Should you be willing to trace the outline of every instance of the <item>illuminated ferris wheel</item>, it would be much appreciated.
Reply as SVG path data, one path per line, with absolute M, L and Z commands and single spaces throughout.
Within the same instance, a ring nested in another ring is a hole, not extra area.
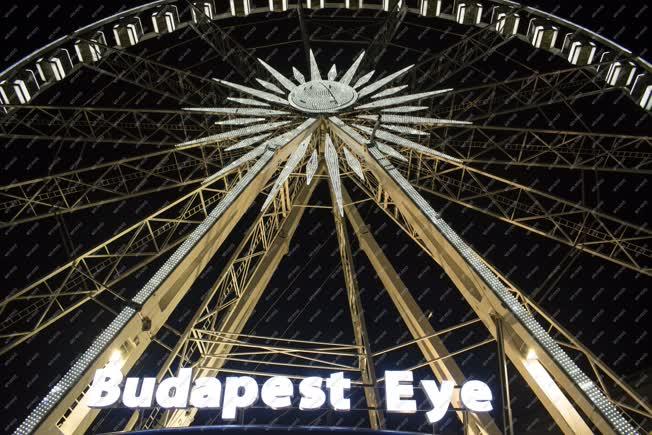
M 35 231 L 62 232 L 69 262 L 36 271 L 26 284 L 1 296 L 0 353 L 7 364 L 21 364 L 35 351 L 59 354 L 65 369 L 27 408 L 11 430 L 17 433 L 92 433 L 110 420 L 113 429 L 135 430 L 217 423 L 215 407 L 243 420 L 244 411 L 258 402 L 258 383 L 281 390 L 285 379 L 300 380 L 304 406 L 262 398 L 273 409 L 286 408 L 295 424 L 340 425 L 337 412 L 357 411 L 351 426 L 432 431 L 433 422 L 475 434 L 515 433 L 514 382 L 529 391 L 561 433 L 646 433 L 652 416 L 649 402 L 540 305 L 531 288 L 551 284 L 516 280 L 465 240 L 465 223 L 446 218 L 449 204 L 504 225 L 532 243 L 566 247 L 570 255 L 602 262 L 622 276 L 636 276 L 641 288 L 652 273 L 651 231 L 627 210 L 611 214 L 585 204 L 572 188 L 589 173 L 641 181 L 652 172 L 650 121 L 652 69 L 643 59 L 591 31 L 544 12 L 507 1 L 352 1 L 239 0 L 227 2 L 160 0 L 97 21 L 32 53 L 2 73 L 0 131 L 10 151 L 22 144 L 41 146 L 49 157 L 47 174 L 7 183 L 0 190 L 3 236 L 25 241 Z M 416 262 L 428 259 L 427 280 L 450 280 L 461 314 L 444 326 L 434 323 L 432 302 L 447 296 L 430 293 L 425 299 L 392 263 L 403 237 Z M 152 377 L 150 395 L 131 406 L 117 396 L 105 406 L 88 407 L 104 397 L 93 386 L 95 372 L 110 368 L 128 376 Z M 179 405 L 154 398 L 154 384 L 184 377 L 199 390 L 210 376 L 228 376 L 222 402 L 202 409 L 209 396 Z M 475 377 L 463 358 L 490 348 L 497 365 L 492 414 L 474 407 L 464 388 Z M 386 396 L 399 382 L 394 370 L 399 367 L 436 380 L 397 398 L 423 400 L 408 409 Z M 343 281 L 340 298 L 309 286 L 313 275 L 334 258 Z M 306 294 L 305 305 L 268 290 L 276 272 L 291 262 L 285 279 Z M 301 258 L 292 255 L 297 238 L 309 252 L 317 252 L 333 228 L 336 252 Z M 72 242 L 79 223 L 98 221 L 78 250 Z M 434 411 L 445 388 L 451 388 L 441 416 L 412 416 L 417 410 Z M 407 45 L 429 33 L 441 34 L 439 47 Z M 397 322 L 370 321 L 370 312 L 393 309 Z M 308 391 L 323 385 L 332 398 L 310 402 Z M 379 281 L 378 298 L 360 284 L 368 274 Z M 382 241 L 376 224 L 381 220 L 399 230 Z M 264 319 L 282 312 L 295 332 Z M 332 397 L 336 384 L 350 395 L 345 407 Z M 267 425 L 279 417 L 264 409 L 254 420 Z M 349 338 L 342 335 L 339 317 L 350 319 Z M 611 113 L 596 115 L 596 103 L 612 105 Z M 569 185 L 570 199 L 554 189 L 558 183 Z M 53 251 L 42 263 L 49 266 L 59 255 Z M 310 229 L 301 223 L 322 213 Z M 247 382 L 252 382 L 257 393 L 247 397 Z M 69 334 L 65 353 L 57 342 Z M 318 317 L 333 308 L 329 322 Z M 621 129 L 620 118 L 633 121 Z

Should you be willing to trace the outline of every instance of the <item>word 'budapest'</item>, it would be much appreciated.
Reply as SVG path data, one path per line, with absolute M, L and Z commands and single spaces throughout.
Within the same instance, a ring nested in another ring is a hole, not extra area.
M 115 406 L 120 402 L 128 408 L 148 408 L 154 406 L 165 408 L 220 408 L 223 420 L 235 420 L 238 409 L 246 409 L 255 404 L 260 398 L 264 404 L 275 410 L 291 407 L 295 392 L 294 384 L 288 377 L 276 376 L 267 379 L 260 389 L 255 379 L 249 376 L 225 377 L 223 390 L 221 380 L 214 377 L 196 377 L 193 382 L 192 368 L 180 369 L 178 376 L 164 379 L 156 386 L 156 378 L 128 378 L 123 382 L 123 374 L 118 369 L 106 368 L 97 371 L 86 397 L 86 405 L 93 408 L 103 408 Z M 350 411 L 350 400 L 347 396 L 352 382 L 341 372 L 331 374 L 328 378 L 308 377 L 300 381 L 298 388 L 298 407 L 302 410 L 314 410 L 324 406 L 327 400 L 331 408 L 337 411 Z M 384 387 L 386 407 L 387 412 L 417 413 L 417 403 L 414 397 L 413 375 L 411 371 L 386 371 Z M 421 380 L 420 385 L 430 404 L 430 410 L 425 413 L 430 424 L 438 421 L 444 416 L 453 398 L 455 384 L 451 381 L 444 381 L 439 384 L 432 380 Z M 475 412 L 484 412 L 492 410 L 492 393 L 484 382 L 474 380 L 463 383 L 458 394 L 462 403 L 468 409 Z

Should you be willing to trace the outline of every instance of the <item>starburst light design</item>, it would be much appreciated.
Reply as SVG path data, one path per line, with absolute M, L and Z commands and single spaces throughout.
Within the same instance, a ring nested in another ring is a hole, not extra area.
M 314 55 L 310 50 L 310 80 L 306 78 L 296 67 L 292 67 L 294 81 L 282 74 L 264 61 L 258 59 L 277 84 L 256 77 L 263 90 L 220 79 L 213 80 L 243 94 L 248 98 L 227 97 L 229 101 L 238 104 L 233 107 L 211 107 L 183 108 L 189 111 L 198 111 L 228 119 L 216 121 L 216 124 L 233 128 L 222 133 L 180 144 L 176 147 L 186 147 L 223 140 L 237 140 L 225 150 L 248 148 L 247 152 L 205 180 L 209 182 L 258 158 L 267 149 L 275 150 L 279 147 L 287 146 L 288 139 L 306 130 L 316 122 L 322 122 L 325 128 L 318 138 L 312 133 L 294 147 L 263 205 L 263 210 L 267 208 L 285 182 L 305 158 L 309 156 L 305 168 L 306 183 L 310 184 L 317 170 L 321 153 L 340 213 L 343 217 L 343 206 L 339 165 L 341 156 L 356 177 L 364 178 L 362 166 L 354 150 L 343 144 L 336 146 L 329 133 L 331 127 L 336 126 L 366 146 L 374 145 L 387 157 L 398 160 L 406 160 L 401 150 L 414 150 L 451 161 L 460 160 L 420 144 L 419 139 L 428 134 L 414 127 L 430 125 L 451 125 L 470 124 L 469 122 L 418 116 L 411 113 L 427 110 L 428 106 L 406 105 L 451 92 L 452 88 L 412 94 L 401 94 L 409 85 L 387 86 L 404 78 L 414 64 L 372 82 L 375 71 L 366 72 L 355 80 L 365 53 L 361 53 L 354 62 L 338 80 L 337 65 L 333 65 L 323 79 Z

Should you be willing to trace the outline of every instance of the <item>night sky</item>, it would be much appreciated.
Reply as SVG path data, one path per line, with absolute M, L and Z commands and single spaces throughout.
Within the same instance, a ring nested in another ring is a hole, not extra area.
M 649 395 L 649 278 L 478 212 L 424 193 L 435 209 L 473 247 L 643 395 Z M 289 249 L 244 331 L 255 335 L 354 343 L 331 209 L 325 208 L 307 209 Z M 119 297 L 105 293 L 0 358 L 2 393 L 0 432 L 11 433 L 113 316 L 161 265 L 163 259 L 156 260 L 112 289 Z M 3 297 L 25 286 L 193 189 L 188 186 L 0 230 L 0 265 Z M 640 225 L 649 225 L 651 190 L 649 175 L 518 167 L 505 168 L 491 165 L 484 170 Z M 359 211 L 437 331 L 474 317 L 469 307 L 437 264 L 385 214 L 370 202 L 361 203 Z M 3 36 L 0 69 L 7 67 L 35 49 L 71 31 L 140 2 L 92 2 L 3 2 L 0 8 Z M 3 185 L 154 151 L 158 146 L 1 139 L 0 176 Z M 543 115 L 534 110 L 495 118 L 492 124 L 579 131 L 584 125 L 596 132 L 650 134 L 650 120 L 627 99 L 613 93 L 572 103 L 574 110 L 584 115 L 578 120 L 561 104 L 546 106 Z M 642 2 L 551 1 L 523 2 L 571 20 L 612 39 L 646 59 L 649 40 L 649 7 Z M 288 76 L 293 65 L 308 74 L 295 12 L 228 19 L 220 22 L 233 38 Z M 178 101 L 82 70 L 37 97 L 40 104 L 119 107 L 180 108 Z M 357 22 L 350 21 L 351 12 L 327 10 L 307 13 L 308 32 L 315 39 L 351 40 L 360 31 L 353 43 L 317 42 L 312 44 L 323 74 L 333 61 L 343 72 L 378 29 L 378 20 L 370 10 L 359 13 Z M 412 339 L 349 227 L 356 269 L 372 350 L 378 350 Z M 204 76 L 242 80 L 189 29 L 149 40 L 130 52 Z M 467 28 L 447 21 L 408 15 L 396 39 L 397 46 L 388 48 L 375 70 L 381 76 L 413 63 L 418 50 L 439 51 L 460 38 Z M 487 73 L 494 81 L 529 74 L 522 66 L 543 72 L 563 68 L 567 63 L 549 53 L 535 51 L 521 41 L 512 41 L 478 65 L 481 72 L 462 72 L 443 83 L 441 87 L 466 87 L 485 82 Z M 276 412 L 257 407 L 240 417 L 245 424 L 306 424 L 364 426 L 369 424 L 361 389 L 351 391 L 352 413 L 286 411 Z M 182 330 L 262 205 L 262 194 L 238 224 L 168 321 L 170 327 Z M 510 382 L 516 433 L 561 433 L 517 372 L 510 366 Z M 500 397 L 495 343 L 489 344 L 454 358 L 468 377 L 488 382 L 495 394 L 493 417 L 500 426 Z M 377 371 L 409 368 L 424 361 L 416 345 L 375 360 Z M 132 372 L 134 376 L 155 376 L 167 353 L 162 347 L 152 343 Z M 485 339 L 490 335 L 478 325 L 445 336 L 445 343 L 451 352 Z M 91 434 L 121 429 L 131 412 L 115 409 L 102 412 L 89 430 Z M 433 433 L 421 412 L 413 416 L 387 415 L 388 428 Z M 452 411 L 436 426 L 438 433 L 462 433 L 460 424 Z M 326 183 L 320 183 L 309 203 L 324 206 L 331 205 Z M 221 423 L 218 411 L 201 411 L 194 424 Z M 365 194 L 350 181 L 344 183 L 356 201 Z M 255 363 L 229 362 L 227 368 L 255 370 Z M 171 347 L 174 336 L 162 330 L 158 338 Z M 414 378 L 433 378 L 432 371 L 418 368 Z M 257 367 L 262 371 L 288 372 L 283 366 Z M 419 409 L 426 409 L 425 397 L 418 391 Z M 588 367 L 581 358 L 576 361 L 584 370 Z

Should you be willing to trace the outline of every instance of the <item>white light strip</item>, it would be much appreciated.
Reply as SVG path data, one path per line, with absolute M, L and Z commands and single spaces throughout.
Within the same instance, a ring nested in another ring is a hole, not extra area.
M 376 141 L 375 143 L 376 145 L 380 150 L 382 152 L 388 156 L 391 157 L 395 158 L 399 160 L 407 162 L 407 158 L 406 158 L 392 147 L 386 144 Z
M 234 107 L 235 108 L 227 107 L 223 108 L 219 107 L 204 107 L 200 108 L 183 108 L 184 111 L 205 112 L 215 114 L 233 114 L 247 116 L 249 115 L 254 116 L 266 116 L 287 115 L 291 112 L 277 110 L 245 107 L 244 108 Z
M 429 97 L 450 92 L 453 89 L 442 89 L 444 90 L 439 90 L 421 93 L 406 95 L 397 97 L 387 98 L 380 100 L 372 102 L 356 107 L 356 109 L 361 109 L 374 108 L 385 107 L 408 102 L 418 100 Z
M 408 85 L 402 85 L 400 86 L 392 87 L 371 96 L 370 98 L 375 99 L 392 95 L 408 87 Z
M 339 81 L 339 82 L 344 84 L 349 85 L 351 81 L 355 75 L 360 64 L 365 55 L 364 50 L 357 58 L 351 66 L 345 73 Z
M 421 130 L 415 129 L 411 127 L 402 125 L 384 124 L 383 123 L 382 128 L 384 129 L 400 133 L 419 136 L 428 135 L 429 133 Z
M 292 68 L 294 77 L 300 85 L 306 82 L 305 77 L 297 68 L 293 67 Z
M 388 160 L 382 154 L 376 147 L 372 147 L 368 150 L 372 156 L 386 171 L 423 212 L 434 225 L 465 259 L 468 263 L 482 278 L 489 287 L 528 331 L 556 363 L 559 368 L 584 392 L 586 396 L 619 434 L 633 434 L 637 432 L 590 378 L 586 376 L 583 372 L 531 314 L 504 285 L 480 258 L 434 210 L 430 205 Z
M 263 205 L 261 210 L 265 210 L 271 203 L 282 186 L 304 157 L 311 138 L 311 135 L 301 142 L 297 148 L 292 152 L 280 174 L 276 179 L 274 184 Z
M 306 167 L 306 182 L 309 186 L 315 174 L 318 167 L 318 154 L 316 149 L 314 149 Z
M 310 55 L 309 53 L 310 61 L 310 67 L 311 81 L 317 80 L 321 80 L 320 72 L 312 50 L 310 50 Z
M 263 100 L 283 105 L 289 105 L 288 101 L 277 96 L 273 94 L 245 86 L 236 84 L 228 81 L 214 78 L 214 80 L 223 85 L 251 95 L 255 97 L 263 99 Z
M 327 168 L 333 191 L 339 212 L 342 217 L 344 216 L 343 207 L 343 203 L 340 180 L 339 161 L 335 148 L 329 135 L 326 135 L 324 154 Z
M 259 135 L 244 139 L 229 147 L 225 148 L 225 151 L 229 151 L 244 148 L 253 145 L 270 136 L 272 133 L 267 133 L 265 134 Z
M 362 180 L 364 180 L 364 177 L 361 165 L 358 159 L 350 152 L 346 146 L 344 146 L 343 149 L 346 161 L 348 165 L 358 177 Z
M 407 67 L 393 73 L 361 89 L 358 93 L 360 98 L 372 93 L 384 86 L 405 73 L 415 66 L 411 65 Z
M 331 68 L 327 74 L 327 79 L 330 81 L 334 81 L 337 75 L 337 71 L 336 66 L 334 63 Z
M 381 110 L 381 112 L 386 113 L 407 113 L 426 110 L 430 108 L 427 106 L 398 106 L 396 107 L 386 108 Z
M 283 75 L 275 69 L 269 65 L 261 59 L 257 59 L 272 75 L 279 83 L 289 91 L 291 91 L 296 88 L 296 85 Z
M 276 93 L 283 95 L 286 93 L 281 89 L 272 83 L 269 82 L 262 79 L 256 78 L 256 80 L 260 85 L 269 90 Z
M 467 121 L 461 121 L 446 119 L 424 117 L 420 117 L 404 115 L 397 115 L 381 114 L 380 117 L 382 123 L 386 122 L 398 124 L 436 125 L 471 125 L 474 123 Z M 362 119 L 373 120 L 373 121 L 377 120 L 379 115 L 360 115 L 356 118 Z
M 240 157 L 232 161 L 217 172 L 203 180 L 202 183 L 204 185 L 209 184 L 218 179 L 222 177 L 226 174 L 263 154 L 266 148 L 266 144 L 261 144 Z
M 358 79 L 358 80 L 352 88 L 357 89 L 367 83 L 371 78 L 375 72 L 375 70 L 372 70 Z
M 444 153 L 439 152 L 402 137 L 380 129 L 377 129 L 375 135 L 376 138 L 387 141 L 394 144 L 431 156 L 458 163 L 463 161 Z M 373 129 L 368 127 L 356 124 L 352 124 L 355 127 L 371 136 Z
M 241 104 L 246 105 L 250 105 L 263 107 L 267 107 L 271 106 L 267 103 L 252 99 L 246 98 L 227 97 L 227 101 L 228 100 Z
M 215 122 L 216 125 L 244 125 L 258 123 L 265 121 L 266 121 L 266 118 L 233 118 L 235 119 L 231 119 L 219 121 Z
M 222 140 L 241 137 L 276 129 L 277 128 L 289 124 L 291 121 L 278 121 L 280 122 L 262 124 L 253 126 L 249 126 L 232 130 L 226 132 L 208 136 L 185 142 L 176 145 L 176 149 L 182 149 L 194 147 L 213 142 L 218 142 Z

